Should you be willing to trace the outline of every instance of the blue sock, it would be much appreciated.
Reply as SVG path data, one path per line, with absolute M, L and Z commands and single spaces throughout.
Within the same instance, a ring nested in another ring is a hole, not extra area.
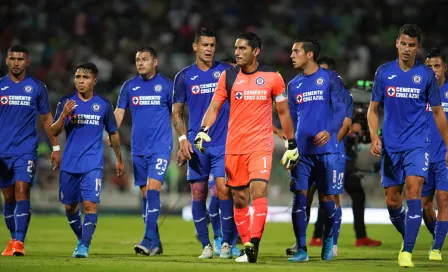
M 435 237 L 434 244 L 432 248 L 432 249 L 441 250 L 442 250 L 443 246 L 448 230 L 448 221 L 436 221 L 435 226 Z
M 89 247 L 92 239 L 92 237 L 95 231 L 97 222 L 98 220 L 98 214 L 85 214 L 82 232 L 82 244 L 86 246 L 87 247 Z
M 161 205 L 160 200 L 160 192 L 155 190 L 147 190 L 146 194 L 147 202 L 146 218 L 145 225 L 146 226 L 145 230 L 144 239 L 146 241 L 141 243 L 148 248 L 152 248 L 160 246 L 160 239 L 157 226 L 158 226 L 158 221 L 160 213 L 160 209 Z M 148 242 L 152 243 L 148 246 Z
M 232 198 L 227 200 L 220 200 L 220 206 L 221 216 L 222 228 L 223 238 L 222 243 L 228 242 L 231 246 L 234 238 L 236 242 L 236 238 L 234 234 L 234 227 L 235 223 L 234 222 L 233 205 L 233 201 Z
M 428 220 L 428 218 L 424 216 L 423 215 L 423 219 L 426 226 L 428 230 L 431 234 L 433 237 L 433 241 L 435 237 L 434 238 L 435 232 L 435 228 L 436 220 L 433 220 L 432 218 Z
M 232 228 L 233 229 L 232 236 L 230 243 L 231 245 L 236 246 L 236 242 L 239 236 L 238 230 L 236 224 L 234 220 L 231 221 L 233 221 Z
M 208 210 L 211 223 L 214 235 L 214 239 L 219 238 L 217 237 L 222 237 L 221 228 L 221 221 L 220 214 L 219 212 L 221 203 L 220 202 L 219 198 L 216 196 L 211 196 Z M 232 214 L 233 212 L 233 206 L 232 208 Z
M 201 242 L 203 248 L 208 245 L 210 244 L 208 229 L 207 216 L 206 204 L 205 200 L 197 201 L 193 200 L 192 203 L 192 215 L 198 237 Z
M 78 210 L 77 212 L 73 214 L 68 214 L 66 211 L 66 216 L 68 220 L 70 226 L 77 237 L 77 238 L 79 241 L 82 237 L 82 221 L 80 211 Z
M 15 239 L 15 231 L 16 227 L 15 222 L 14 213 L 16 206 L 16 204 L 9 204 L 5 202 L 4 203 L 3 213 L 6 225 L 10 232 L 12 240 L 13 239 Z
M 307 196 L 302 194 L 298 193 L 293 195 L 292 218 L 294 232 L 296 239 L 297 245 L 298 243 L 299 248 L 306 248 L 306 239 L 307 221 L 308 223 L 306 211 L 307 201 Z
M 142 211 L 141 209 L 142 215 L 142 216 L 144 223 L 146 222 L 145 217 L 146 219 L 146 213 L 147 199 L 146 197 L 142 197 L 142 203 L 141 201 L 142 207 Z
M 22 201 L 17 201 L 16 203 L 15 216 L 16 234 L 16 238 L 14 239 L 24 242 L 26 235 L 31 216 L 30 200 L 24 200 Z
M 402 206 L 398 209 L 393 209 L 389 207 L 387 207 L 389 213 L 390 219 L 392 223 L 400 234 L 402 235 L 403 239 L 404 239 L 405 230 L 405 226 L 406 212 L 403 206 Z
M 405 225 L 405 229 L 404 244 L 403 251 L 411 253 L 414 247 L 422 220 L 423 213 L 422 212 L 422 204 L 421 199 L 415 199 L 411 200 L 406 200 L 408 208 Z
M 321 202 L 320 205 L 324 210 L 325 217 L 324 218 L 325 222 L 324 226 L 323 237 L 324 239 L 333 236 L 333 229 L 336 219 L 336 209 L 335 202 L 330 200 L 330 201 L 325 202 Z
M 341 206 L 340 206 L 336 208 L 335 221 L 335 223 L 333 227 L 333 245 L 337 245 L 341 227 L 342 217 L 342 210 Z

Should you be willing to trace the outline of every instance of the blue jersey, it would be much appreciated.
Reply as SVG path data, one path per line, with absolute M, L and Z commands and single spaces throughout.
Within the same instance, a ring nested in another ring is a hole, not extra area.
M 296 129 L 295 134 L 300 154 L 309 155 L 313 154 L 338 153 L 338 148 L 337 133 L 340 129 L 346 114 L 346 99 L 345 92 L 341 79 L 335 72 L 321 68 L 311 75 L 298 74 L 288 85 L 288 98 L 291 117 Z M 327 144 L 321 147 L 316 146 L 313 142 L 316 135 L 323 131 L 327 131 L 331 136 Z
M 187 103 L 189 114 L 188 134 L 187 136 L 190 142 L 193 142 L 200 128 L 204 116 L 211 102 L 220 77 L 223 71 L 232 66 L 228 64 L 219 62 L 214 62 L 212 67 L 206 71 L 199 69 L 195 63 L 185 68 L 176 75 L 174 82 L 173 103 Z M 210 143 L 203 142 L 205 148 L 212 146 L 225 145 L 227 136 L 229 113 L 229 104 L 227 100 L 223 105 L 214 124 L 210 129 L 208 134 L 212 140 Z
M 400 152 L 422 147 L 428 144 L 428 126 L 426 110 L 426 104 L 428 103 L 432 106 L 439 106 L 441 102 L 437 80 L 433 71 L 429 68 L 421 63 L 416 61 L 414 67 L 405 73 L 399 66 L 398 60 L 394 60 L 379 67 L 375 75 L 374 85 L 372 93 L 371 101 L 380 102 L 384 102 L 383 144 L 385 149 L 390 152 Z
M 90 100 L 86 101 L 82 101 L 78 96 L 77 91 L 76 93 L 63 97 L 58 104 L 54 123 L 58 120 L 62 112 L 67 99 L 75 100 L 77 106 L 71 114 L 67 117 L 64 125 L 66 133 L 66 143 L 63 154 L 61 170 L 70 173 L 84 173 L 94 169 L 103 169 L 103 132 L 104 128 L 108 133 L 113 133 L 118 130 L 116 120 L 113 113 L 113 108 L 110 102 L 106 99 L 98 95 L 94 94 Z
M 430 140 L 429 163 L 433 163 L 445 160 L 445 156 L 447 151 L 446 147 L 437 127 L 434 119 L 432 113 L 432 109 L 428 104 L 427 108 L 429 113 L 429 134 Z M 444 82 L 446 83 L 440 87 L 441 104 L 448 120 L 448 82 Z
M 30 76 L 26 76 L 22 81 L 15 83 L 7 75 L 0 79 L 0 156 L 3 157 L 25 154 L 33 154 L 37 152 L 37 135 L 36 122 L 38 113 L 42 115 L 50 113 L 50 104 L 48 98 L 48 92 L 46 86 L 41 82 Z
M 349 118 L 352 119 L 353 117 L 353 99 L 351 95 L 347 90 L 347 92 L 346 107 L 345 118 Z M 345 148 L 344 139 L 342 139 L 339 143 L 338 146 L 340 155 L 341 154 L 345 154 Z
M 130 108 L 132 119 L 132 136 L 131 151 L 132 155 L 150 155 L 156 153 L 171 153 L 173 143 L 170 116 L 172 105 L 172 94 L 173 84 L 171 80 L 157 73 L 152 79 L 146 80 L 139 76 L 125 82 L 121 88 L 117 104 L 117 108 L 125 109 Z

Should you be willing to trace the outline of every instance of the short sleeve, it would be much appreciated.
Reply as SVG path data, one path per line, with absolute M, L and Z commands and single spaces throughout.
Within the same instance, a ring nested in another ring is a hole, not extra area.
M 41 115 L 50 113 L 50 111 L 51 109 L 49 100 L 47 87 L 42 83 L 40 84 L 39 85 L 39 94 L 37 104 L 38 110 Z
M 432 70 L 429 74 L 428 85 L 427 84 L 428 101 L 431 106 L 440 106 L 441 104 L 441 98 L 438 84 L 437 80 L 433 71 Z
M 57 122 L 57 121 L 62 113 L 63 111 L 64 106 L 65 104 L 65 100 L 64 102 L 62 98 L 58 103 L 56 108 L 56 112 L 53 120 L 53 123 Z
M 186 101 L 186 92 L 185 87 L 186 89 L 185 78 L 185 72 L 182 71 L 176 75 L 174 81 L 173 91 L 172 98 L 172 103 L 180 103 L 184 104 Z
M 273 78 L 273 97 L 275 97 L 285 92 L 286 86 L 285 88 L 285 83 L 282 77 L 279 72 L 275 72 Z
M 118 129 L 117 123 L 113 112 L 113 108 L 112 104 L 108 101 L 106 100 L 105 102 L 106 106 L 106 110 L 105 114 L 104 119 L 105 130 L 109 133 L 113 133 L 117 131 Z
M 380 66 L 376 71 L 374 81 L 374 85 L 372 90 L 371 101 L 378 102 L 382 102 L 384 98 L 384 84 L 382 78 L 382 70 Z
M 116 107 L 118 108 L 125 109 L 129 106 L 129 101 L 128 97 L 129 91 L 130 81 L 126 81 L 122 86 L 119 94 L 117 103 Z
M 226 86 L 226 71 L 224 71 L 221 75 L 218 82 L 218 85 L 214 93 L 213 99 L 212 100 L 220 103 L 223 104 L 228 97 Z

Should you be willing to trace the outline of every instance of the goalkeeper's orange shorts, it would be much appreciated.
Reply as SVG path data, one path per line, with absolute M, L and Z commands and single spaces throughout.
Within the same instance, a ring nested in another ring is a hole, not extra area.
M 272 152 L 261 151 L 257 151 L 246 154 L 226 154 L 225 157 L 226 181 L 226 186 L 236 190 L 248 188 L 251 182 L 256 181 L 260 181 L 268 183 L 270 176 L 272 165 Z

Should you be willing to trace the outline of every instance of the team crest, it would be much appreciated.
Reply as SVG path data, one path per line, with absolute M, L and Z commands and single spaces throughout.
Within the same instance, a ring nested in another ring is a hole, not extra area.
M 260 86 L 264 85 L 265 81 L 266 80 L 262 77 L 258 77 L 256 80 L 256 84 L 259 86 Z
M 213 73 L 213 77 L 216 79 L 219 79 L 221 75 L 221 72 L 220 71 L 216 71 Z
M 235 97 L 237 100 L 241 100 L 243 97 L 243 96 L 242 92 L 237 92 L 235 93 Z
M 215 179 L 214 178 L 213 174 L 210 174 L 209 177 L 208 181 L 211 182 Z
M 158 84 L 154 86 L 154 91 L 157 92 L 161 92 L 163 88 L 161 84 Z
M 420 84 L 422 80 L 422 77 L 421 76 L 417 74 L 418 75 L 414 75 L 412 78 L 413 82 L 416 84 Z
M 445 98 L 447 98 L 448 100 L 448 91 L 446 92 L 445 93 Z
M 303 101 L 303 94 L 298 94 L 296 97 L 297 104 L 301 104 Z
M 320 78 L 317 78 L 315 84 L 318 86 L 322 86 L 324 83 L 324 79 L 322 77 L 318 77 Z
M 191 87 L 191 92 L 195 95 L 200 93 L 200 86 L 198 85 L 194 85 L 192 86 Z
M 396 87 L 388 86 L 386 89 L 387 96 L 391 97 L 395 97 L 396 95 Z
M 3 105 L 7 105 L 9 102 L 9 96 L 1 96 L 0 99 L 0 104 Z
M 93 111 L 98 112 L 100 111 L 101 107 L 99 104 L 95 103 L 92 105 L 92 107 Z
M 132 96 L 132 101 L 133 105 L 139 105 L 139 97 L 135 96 L 133 98 Z
M 33 90 L 32 86 L 28 85 L 24 87 L 24 91 L 27 93 L 31 93 Z

